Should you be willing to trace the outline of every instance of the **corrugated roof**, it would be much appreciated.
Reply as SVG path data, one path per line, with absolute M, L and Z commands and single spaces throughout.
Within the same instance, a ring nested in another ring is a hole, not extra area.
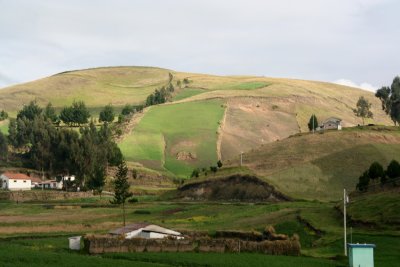
M 128 233 L 145 227 L 149 225 L 148 223 L 133 223 L 135 224 L 131 224 L 127 225 L 124 227 L 113 230 L 108 233 L 112 234 L 119 235 Z
M 147 232 L 154 232 L 164 234 L 173 235 L 177 236 L 181 235 L 181 233 L 165 228 L 162 227 L 157 225 L 149 225 L 142 230 L 142 231 Z
M 170 235 L 180 236 L 182 234 L 180 233 L 172 230 L 156 225 L 145 223 L 134 223 L 121 228 L 116 229 L 109 232 L 110 234 L 119 235 L 125 234 L 131 232 L 141 229 L 142 229 L 143 232 L 152 232 Z
M 26 175 L 21 173 L 16 173 L 6 172 L 2 174 L 10 179 L 19 180 L 31 180 L 31 178 L 30 177 Z

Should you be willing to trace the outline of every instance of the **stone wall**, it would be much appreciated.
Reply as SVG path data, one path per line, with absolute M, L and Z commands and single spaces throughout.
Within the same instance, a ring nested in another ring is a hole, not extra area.
M 168 239 L 144 239 L 140 238 L 128 239 L 106 235 L 90 235 L 84 237 L 84 246 L 86 251 L 91 254 L 110 253 L 133 252 L 216 252 L 220 253 L 245 252 L 254 252 L 275 255 L 290 255 L 295 256 L 300 255 L 301 246 L 298 240 L 294 239 L 271 241 L 248 241 L 237 239 L 215 238 L 187 238 L 182 240 Z
M 30 191 L 0 191 L 0 200 L 8 200 L 18 202 L 40 201 L 57 200 L 63 200 L 77 198 L 84 198 L 93 196 L 92 192 L 67 192 L 63 191 L 41 190 L 34 190 Z

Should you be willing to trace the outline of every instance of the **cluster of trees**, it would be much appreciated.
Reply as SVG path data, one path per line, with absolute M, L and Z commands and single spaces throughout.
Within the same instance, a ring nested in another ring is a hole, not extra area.
M 202 172 L 206 177 L 208 174 L 208 169 L 206 168 L 197 168 L 192 171 L 191 178 L 198 178 Z M 217 166 L 211 166 L 209 167 L 209 171 L 215 174 L 218 170 L 219 169 L 223 166 L 223 164 L 220 159 L 219 161 L 218 159 Z
M 176 85 L 180 88 L 183 86 L 181 85 L 187 86 L 190 82 L 191 81 L 187 78 L 184 78 L 183 81 L 179 80 L 177 80 Z
M 392 160 L 388 166 L 386 170 L 385 171 L 383 167 L 380 163 L 376 162 L 375 162 L 370 165 L 369 169 L 364 172 L 359 178 L 359 181 L 356 187 L 358 190 L 363 192 L 368 190 L 369 185 L 371 180 L 372 181 L 376 181 L 381 183 L 382 185 L 387 183 L 396 178 L 400 178 L 400 164 L 396 160 Z
M 379 98 L 380 99 L 382 104 L 382 108 L 391 118 L 395 125 L 399 124 L 400 126 L 400 76 L 396 76 L 398 77 L 395 77 L 390 87 L 386 86 L 381 87 L 376 93 L 375 96 Z
M 159 89 L 156 89 L 154 93 L 149 95 L 146 100 L 146 106 L 148 106 L 160 104 L 164 103 L 171 98 L 171 93 L 175 90 L 173 85 L 171 83 L 166 87 L 164 86 Z
M 52 116 L 48 116 L 54 112 L 45 112 L 49 105 L 44 110 L 33 101 L 18 112 L 17 119 L 10 120 L 8 142 L 15 150 L 19 149 L 24 152 L 23 157 L 28 160 L 28 167 L 47 172 L 47 173 L 56 175 L 61 174 L 72 174 L 76 175 L 79 185 L 85 184 L 89 189 L 101 191 L 103 187 L 108 166 L 117 166 L 122 160 L 122 154 L 117 145 L 112 139 L 111 129 L 106 121 L 98 130 L 93 122 L 86 126 L 80 128 L 79 133 L 75 130 L 65 128 L 55 127 Z
M 6 120 L 8 117 L 8 113 L 6 111 L 2 110 L 0 112 L 0 121 Z
M 87 124 L 89 120 L 90 116 L 90 113 L 85 104 L 83 101 L 74 101 L 71 106 L 65 107 L 62 110 L 59 117 L 61 121 L 62 121 L 69 126 L 78 126 L 78 127 L 83 124 Z

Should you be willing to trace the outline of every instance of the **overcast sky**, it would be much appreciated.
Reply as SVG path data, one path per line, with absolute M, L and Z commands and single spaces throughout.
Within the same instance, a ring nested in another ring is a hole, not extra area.
M 67 70 L 104 66 L 136 65 L 165 67 L 174 70 L 225 75 L 244 74 L 340 82 L 372 89 L 384 85 L 390 85 L 393 77 L 400 74 L 400 22 L 399 17 L 400 1 L 396 0 L 252 0 L 197 0 L 174 0 L 110 0 L 106 1 L 92 0 L 25 0 L 0 0 L 0 87 L 36 79 Z

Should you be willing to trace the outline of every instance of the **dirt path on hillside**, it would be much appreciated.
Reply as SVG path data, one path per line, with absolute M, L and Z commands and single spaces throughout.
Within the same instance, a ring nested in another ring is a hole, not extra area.
M 135 113 L 129 121 L 129 122 L 123 125 L 122 134 L 122 135 L 116 138 L 116 142 L 118 143 L 122 141 L 129 135 L 130 135 L 133 130 L 138 124 L 144 116 L 145 114 L 151 107 L 146 107 L 148 108 L 144 108 L 142 112 Z
M 218 160 L 221 160 L 222 158 L 221 148 L 223 137 L 224 130 L 223 132 L 223 130 L 225 125 L 226 119 L 227 111 L 229 107 L 228 100 L 225 108 L 223 117 L 217 131 L 218 136 L 217 137 L 217 154 Z

